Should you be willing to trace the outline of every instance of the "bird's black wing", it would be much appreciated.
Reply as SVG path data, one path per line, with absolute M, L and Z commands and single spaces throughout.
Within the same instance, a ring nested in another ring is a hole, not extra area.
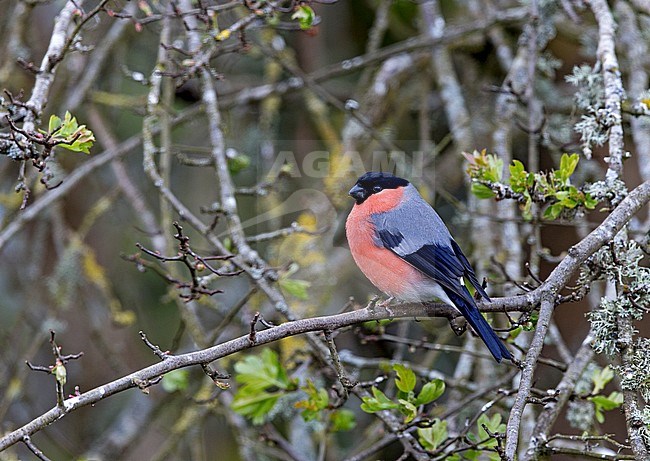
M 440 285 L 454 305 L 467 320 L 472 327 L 483 340 L 495 359 L 500 362 L 504 358 L 511 359 L 511 355 L 479 311 L 473 298 L 465 285 L 464 278 L 467 277 L 481 295 L 489 300 L 488 296 L 480 285 L 468 261 L 452 238 L 450 246 L 434 244 L 428 244 L 416 249 L 410 247 L 401 233 L 388 230 L 379 230 L 378 234 L 381 241 L 385 247 L 428 276 Z
M 456 242 L 450 238 L 450 245 L 426 244 L 418 248 L 405 248 L 403 235 L 398 231 L 384 230 L 378 232 L 380 239 L 385 247 L 389 249 L 418 269 L 445 287 L 456 291 L 458 295 L 463 295 L 461 288 L 464 284 L 460 278 L 467 278 L 481 296 L 490 302 L 489 297 L 478 280 L 471 265 Z
M 453 250 L 455 255 L 458 259 L 462 265 L 464 269 L 464 276 L 468 278 L 470 282 L 481 296 L 488 301 L 490 301 L 489 297 L 485 291 L 482 285 L 478 280 L 471 265 L 456 242 L 452 238 L 451 242 L 451 246 Z
M 427 244 L 415 250 L 404 245 L 404 236 L 397 231 L 381 230 L 377 232 L 384 246 L 399 256 L 407 262 L 437 282 L 443 287 L 454 292 L 458 296 L 464 298 L 469 297 L 466 301 L 471 303 L 472 299 L 461 280 L 467 276 L 473 284 L 478 282 L 470 265 L 465 257 L 459 258 L 456 253 L 456 247 L 460 253 L 460 250 L 453 240 L 455 247 L 435 244 Z

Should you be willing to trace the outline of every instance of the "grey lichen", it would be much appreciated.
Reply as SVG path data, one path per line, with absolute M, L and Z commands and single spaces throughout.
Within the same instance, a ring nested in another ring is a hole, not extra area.
M 578 109 L 587 112 L 595 111 L 595 109 L 604 107 L 605 100 L 604 85 L 602 74 L 599 69 L 595 69 L 588 65 L 574 66 L 573 73 L 566 76 L 565 80 L 577 88 L 574 97 L 574 101 Z
M 580 119 L 573 127 L 576 132 L 580 133 L 583 153 L 587 158 L 591 157 L 593 146 L 601 146 L 607 142 L 609 135 L 609 128 L 620 122 L 617 112 L 606 108 L 604 80 L 599 66 L 593 67 L 587 65 L 575 66 L 572 73 L 566 77 L 566 81 L 577 88 L 574 97 L 574 101 L 577 109 L 583 112 Z
M 588 431 L 592 429 L 595 418 L 594 404 L 586 400 L 576 400 L 574 401 L 569 401 L 567 407 L 566 418 L 572 428 L 583 431 Z
M 600 202 L 606 202 L 615 207 L 627 196 L 628 192 L 627 188 L 624 182 L 618 179 L 615 179 L 611 181 L 599 181 L 589 184 L 585 184 L 584 191 Z
M 619 296 L 614 299 L 602 299 L 599 307 L 588 315 L 595 335 L 594 350 L 598 353 L 615 354 L 617 349 L 617 339 L 618 335 L 616 319 L 620 316 L 640 320 L 650 308 L 650 268 L 642 265 L 644 254 L 639 244 L 633 240 L 623 243 L 616 240 L 609 245 L 602 248 L 590 258 L 589 263 L 592 271 L 595 266 L 619 287 Z M 650 342 L 640 341 L 637 346 L 643 346 L 640 350 L 650 351 Z M 650 358 L 647 365 L 650 366 Z M 585 277 L 585 273 L 580 276 Z
M 639 428 L 639 432 L 643 440 L 646 445 L 650 446 L 650 407 L 646 406 L 638 412 L 635 416 L 637 418 L 642 422 L 643 426 Z
M 603 247 L 590 258 L 587 267 L 592 271 L 600 271 L 597 276 L 604 276 L 617 287 L 618 296 L 613 299 L 603 298 L 598 308 L 588 315 L 594 336 L 593 347 L 596 352 L 612 356 L 624 351 L 628 359 L 621 364 L 612 367 L 619 377 L 621 388 L 625 390 L 638 391 L 646 403 L 650 401 L 650 338 L 636 338 L 633 343 L 621 340 L 627 335 L 637 335 L 638 331 L 625 332 L 619 331 L 620 319 L 641 320 L 650 309 L 650 268 L 644 265 L 644 254 L 640 244 L 633 240 L 615 240 Z M 644 406 L 637 415 L 644 425 L 641 432 L 646 442 L 650 442 L 650 410 Z M 580 278 L 587 277 L 584 272 Z
M 638 390 L 643 398 L 645 402 L 650 402 L 650 339 L 646 338 L 639 338 L 635 345 L 631 363 L 625 369 L 621 366 L 616 366 L 612 368 L 619 374 L 622 389 L 629 390 Z M 647 420 L 650 424 L 650 410 L 648 410 Z
M 618 306 L 615 300 L 602 299 L 598 309 L 588 314 L 588 317 L 594 333 L 594 338 L 593 347 L 595 352 L 599 354 L 606 354 L 612 356 L 616 354 L 617 348 L 617 338 L 616 319 L 619 314 Z

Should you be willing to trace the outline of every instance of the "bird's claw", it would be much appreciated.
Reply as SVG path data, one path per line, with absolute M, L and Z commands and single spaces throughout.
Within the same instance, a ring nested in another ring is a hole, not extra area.
M 378 307 L 382 308 L 388 312 L 391 317 L 394 317 L 394 312 L 391 310 L 390 305 L 394 300 L 395 298 L 391 296 L 387 299 L 376 304 Z
M 386 308 L 393 302 L 395 298 L 392 296 L 385 300 L 377 303 L 377 305 L 381 307 Z
M 394 299 L 392 296 L 385 300 L 381 301 L 379 296 L 374 296 L 368 304 L 368 308 L 371 312 L 375 312 L 377 308 L 383 309 L 392 317 L 394 316 L 394 312 L 390 309 L 390 305 Z

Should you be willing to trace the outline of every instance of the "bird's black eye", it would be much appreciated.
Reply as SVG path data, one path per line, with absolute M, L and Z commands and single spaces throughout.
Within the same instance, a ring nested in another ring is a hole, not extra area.
M 382 189 L 382 187 L 378 185 L 377 185 L 373 187 L 373 192 L 376 193 L 380 192 Z

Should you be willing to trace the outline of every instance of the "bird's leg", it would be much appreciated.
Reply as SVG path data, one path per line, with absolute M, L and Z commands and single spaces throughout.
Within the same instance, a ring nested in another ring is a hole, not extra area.
M 382 308 L 386 310 L 390 315 L 392 318 L 394 315 L 394 313 L 390 307 L 390 304 L 394 301 L 395 297 L 391 296 L 389 298 L 385 300 L 378 303 L 377 306 Z
M 393 302 L 395 298 L 392 296 L 391 296 L 385 300 L 378 303 L 377 305 L 384 308 L 388 308 L 386 307 Z
M 395 299 L 392 296 L 387 299 L 383 301 L 380 301 L 381 298 L 379 296 L 375 296 L 370 301 L 367 308 L 374 313 L 376 308 L 380 308 L 386 310 L 392 317 L 394 314 L 388 305 Z

